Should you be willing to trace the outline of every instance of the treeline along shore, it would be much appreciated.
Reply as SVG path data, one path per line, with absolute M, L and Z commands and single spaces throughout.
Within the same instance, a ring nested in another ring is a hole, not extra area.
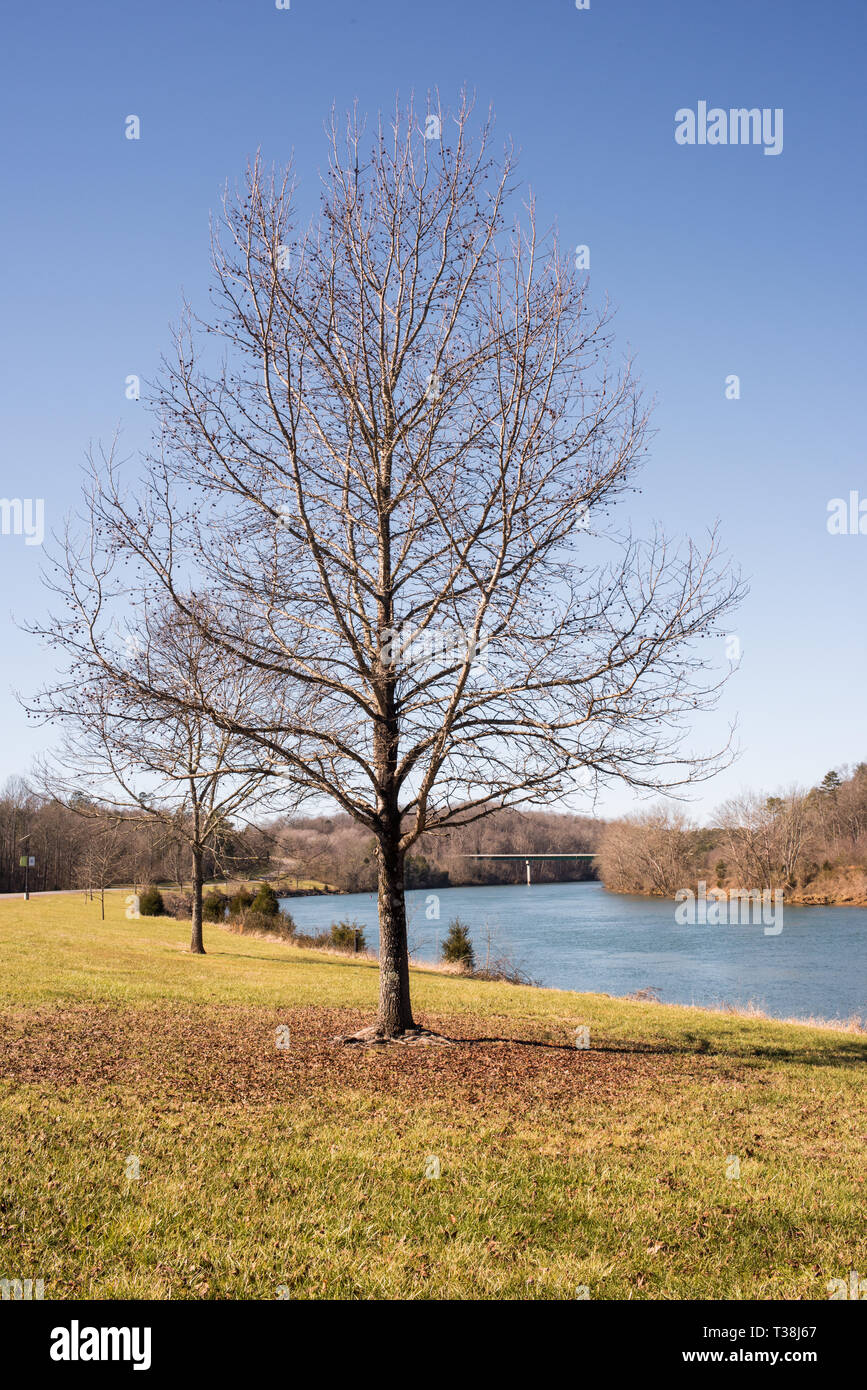
M 746 792 L 722 804 L 708 826 L 698 826 L 683 809 L 652 807 L 601 827 L 596 866 L 599 876 L 610 891 L 670 897 L 703 881 L 709 889 L 782 891 L 788 904 L 867 906 L 867 762 L 829 771 L 818 785 L 807 789 L 794 787 L 776 793 Z
M 717 889 L 783 890 L 788 904 L 867 905 L 867 762 L 830 771 L 817 786 L 767 793 L 747 792 L 724 803 L 706 826 L 699 825 L 684 808 L 654 805 L 611 821 L 571 813 L 531 810 L 501 810 L 449 834 L 423 836 L 406 862 L 406 886 L 413 888 L 523 883 L 524 862 L 474 856 L 592 853 L 594 860 L 537 860 L 532 867 L 534 883 L 599 880 L 612 892 L 669 897 L 700 882 Z M 177 807 L 177 831 L 146 816 L 118 819 L 98 812 L 81 796 L 69 805 L 37 792 L 17 777 L 0 792 L 0 892 L 21 892 L 26 881 L 22 858 L 31 858 L 27 873 L 30 891 L 93 890 L 119 884 L 185 884 L 190 876 L 188 839 L 180 832 L 185 808 Z M 315 891 L 352 893 L 376 891 L 376 866 L 373 837 L 346 815 L 277 818 L 260 824 L 225 823 L 213 834 L 204 865 L 207 879 L 270 879 L 286 894 Z

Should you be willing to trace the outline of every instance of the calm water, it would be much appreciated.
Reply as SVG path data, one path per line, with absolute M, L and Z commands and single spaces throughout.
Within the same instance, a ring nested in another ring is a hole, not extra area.
M 485 960 L 487 928 L 493 935 L 492 955 L 506 955 L 544 986 L 623 995 L 642 988 L 655 988 L 661 1001 L 698 1005 L 755 1004 L 773 1016 L 844 1018 L 867 1015 L 867 909 L 842 907 L 785 907 L 783 929 L 778 936 L 764 936 L 761 926 L 680 926 L 674 922 L 674 905 L 671 901 L 611 894 L 594 883 L 438 889 L 440 920 L 426 920 L 426 903 L 434 889 L 408 893 L 410 950 L 417 961 L 436 960 L 450 920 L 458 915 L 469 926 L 479 965 Z M 367 946 L 378 948 L 376 894 L 357 894 L 337 897 L 308 897 L 283 900 L 302 931 L 325 930 L 335 920 L 354 919 L 365 928 Z

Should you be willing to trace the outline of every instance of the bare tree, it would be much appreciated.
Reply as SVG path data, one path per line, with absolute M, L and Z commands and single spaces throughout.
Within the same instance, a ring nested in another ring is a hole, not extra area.
M 619 892 L 645 892 L 669 896 L 695 879 L 701 862 L 695 825 L 680 807 L 661 806 L 648 808 L 630 817 L 608 823 L 603 830 L 597 860 L 605 886 Z
M 629 365 L 613 366 L 608 314 L 590 309 L 585 284 L 537 226 L 531 199 L 520 221 L 508 220 L 515 190 L 514 156 L 493 157 L 490 121 L 474 137 L 467 100 L 456 113 L 397 111 L 367 139 L 357 116 L 332 129 L 319 224 L 298 230 L 292 172 L 266 174 L 257 158 L 238 196 L 227 195 L 213 241 L 217 315 L 206 325 L 186 313 L 158 398 L 162 442 L 133 498 L 113 451 L 94 465 L 89 501 L 93 546 L 110 562 L 137 564 L 198 629 L 207 644 L 268 677 L 272 699 L 234 708 L 215 690 L 198 704 L 178 693 L 178 709 L 200 708 L 219 726 L 259 746 L 264 766 L 280 765 L 298 785 L 336 804 L 370 831 L 376 842 L 380 936 L 379 1037 L 412 1031 L 404 892 L 405 856 L 421 835 L 464 825 L 501 807 L 549 801 L 612 777 L 644 789 L 678 785 L 716 769 L 720 759 L 683 753 L 682 737 L 696 711 L 714 702 L 718 681 L 696 643 L 714 633 L 739 592 L 711 536 L 707 549 L 672 550 L 658 531 L 645 543 L 609 530 L 607 510 L 631 485 L 645 450 L 647 421 Z M 188 597 L 216 591 L 221 604 L 208 609 Z
M 793 881 L 809 827 L 809 807 L 802 790 L 793 788 L 786 792 L 773 796 L 758 792 L 745 792 L 727 801 L 718 812 L 717 821 L 722 829 L 724 848 L 734 864 L 737 881 L 741 886 L 769 888 Z
M 795 874 L 810 827 L 809 808 L 803 788 L 793 787 L 767 799 L 767 808 L 773 818 L 775 834 L 775 849 L 781 875 L 786 884 L 794 884 Z
M 723 832 L 724 849 L 733 866 L 737 884 L 765 888 L 772 888 L 776 875 L 776 829 L 773 816 L 767 805 L 767 797 L 759 793 L 745 792 L 725 802 L 717 814 L 717 820 Z
M 87 838 L 83 867 L 92 900 L 94 887 L 99 890 L 101 919 L 105 920 L 105 891 L 115 880 L 124 852 L 120 837 L 120 827 L 117 818 L 100 812 Z
M 243 738 L 211 720 L 204 709 L 217 697 L 222 711 L 237 720 L 260 698 L 266 678 L 255 668 L 244 667 L 223 649 L 206 643 L 197 624 L 175 605 L 156 607 L 146 602 L 127 621 L 125 634 L 87 624 L 84 642 L 78 624 L 55 623 L 52 641 L 70 657 L 70 677 L 41 693 L 31 707 L 44 718 L 62 721 L 65 732 L 61 748 L 38 768 L 43 787 L 86 817 L 139 820 L 145 815 L 161 826 L 169 846 L 185 847 L 192 880 L 191 953 L 203 954 L 202 906 L 205 853 L 217 854 L 228 819 L 270 807 L 276 795 L 289 800 L 293 787 L 280 782 Z M 93 565 L 87 575 L 79 553 L 66 547 L 66 580 L 54 585 L 59 593 L 76 595 L 79 619 L 101 601 L 103 574 Z
M 834 808 L 838 815 L 843 836 L 847 842 L 847 848 L 850 853 L 856 854 L 860 842 L 867 831 L 867 764 L 861 763 L 851 770 L 834 798 L 837 804 Z M 814 806 L 810 809 L 818 810 L 825 799 L 821 791 L 817 791 L 811 801 L 819 803 L 818 807 Z

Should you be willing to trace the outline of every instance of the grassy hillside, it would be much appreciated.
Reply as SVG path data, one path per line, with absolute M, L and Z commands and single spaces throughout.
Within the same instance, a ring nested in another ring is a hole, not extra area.
M 209 930 L 203 959 L 186 954 L 188 925 L 167 919 L 125 920 L 121 894 L 111 894 L 101 923 L 98 904 L 63 896 L 0 902 L 0 947 L 3 959 L 0 1106 L 0 1277 L 45 1279 L 45 1297 L 240 1298 L 574 1298 L 583 1285 L 592 1299 L 827 1298 L 826 1281 L 867 1266 L 864 1228 L 864 1036 L 589 995 L 489 984 L 416 969 L 413 1000 L 420 1020 L 459 1041 L 453 1047 L 357 1049 L 329 1041 L 368 1019 L 376 1001 L 376 966 Z M 575 1048 L 575 1031 L 590 1026 L 590 1050 Z

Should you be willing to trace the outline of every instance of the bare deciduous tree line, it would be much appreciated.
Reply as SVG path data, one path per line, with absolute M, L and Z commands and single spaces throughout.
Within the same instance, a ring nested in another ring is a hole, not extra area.
M 504 861 L 476 860 L 471 855 L 593 851 L 603 827 L 600 821 L 576 814 L 509 810 L 494 813 L 447 835 L 423 835 L 405 863 L 406 887 L 524 882 L 524 863 L 513 866 Z M 350 892 L 367 892 L 376 890 L 377 872 L 374 836 L 347 816 L 299 818 L 268 827 L 293 874 L 300 879 L 319 879 Z M 540 862 L 534 869 L 535 881 L 570 881 L 595 876 L 591 861 Z
M 176 884 L 179 889 L 190 882 L 190 858 L 187 838 L 179 832 L 176 821 L 164 824 L 144 815 L 120 820 L 110 814 L 98 815 L 96 803 L 83 815 L 78 797 L 75 810 L 18 778 L 11 778 L 0 792 L 0 893 L 23 892 L 25 872 L 18 862 L 25 851 L 36 860 L 28 874 L 31 892 L 79 889 L 90 894 L 118 884 L 139 888 L 152 883 Z M 225 836 L 207 847 L 204 865 L 206 879 L 224 874 L 242 875 L 260 871 L 269 864 L 272 840 L 259 828 L 226 828 Z
M 833 872 L 851 865 L 867 870 L 867 764 L 861 762 L 853 770 L 830 771 L 819 785 L 806 791 L 797 787 L 771 795 L 748 791 L 724 803 L 707 828 L 698 827 L 682 808 L 655 807 L 605 826 L 600 841 L 598 864 L 602 879 L 613 891 L 654 893 L 669 896 L 702 878 L 718 887 L 806 890 L 824 873 L 830 898 L 834 896 Z

